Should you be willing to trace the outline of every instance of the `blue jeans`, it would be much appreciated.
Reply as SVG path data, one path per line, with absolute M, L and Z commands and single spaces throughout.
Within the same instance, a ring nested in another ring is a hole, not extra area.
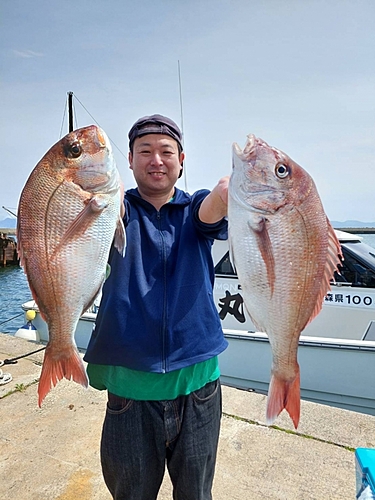
M 101 460 L 104 479 L 109 490 L 115 500 L 156 500 L 163 478 L 166 464 L 173 486 L 173 500 L 210 500 L 215 467 L 222 409 L 220 380 L 216 380 L 187 396 L 181 396 L 171 401 L 138 401 L 122 398 L 109 393 L 106 415 L 103 427 L 101 445 Z

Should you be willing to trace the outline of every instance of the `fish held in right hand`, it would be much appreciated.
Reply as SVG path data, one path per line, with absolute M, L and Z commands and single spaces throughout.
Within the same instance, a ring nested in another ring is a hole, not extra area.
M 229 185 L 228 215 L 229 227 L 229 241 L 231 260 L 237 272 L 246 309 L 258 330 L 267 333 L 272 351 L 272 375 L 268 394 L 266 415 L 268 423 L 272 423 L 285 407 L 297 428 L 300 416 L 300 372 L 297 360 L 298 341 L 301 333 L 310 321 L 320 312 L 325 295 L 330 288 L 330 281 L 340 262 L 341 248 L 338 240 L 324 210 L 314 182 L 310 175 L 287 155 L 250 134 L 243 150 L 237 145 L 233 145 L 233 169 Z

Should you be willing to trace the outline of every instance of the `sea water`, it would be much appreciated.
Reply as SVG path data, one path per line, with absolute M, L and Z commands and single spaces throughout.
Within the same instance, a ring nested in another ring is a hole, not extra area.
M 22 303 L 32 299 L 32 295 L 28 285 L 26 277 L 22 269 L 18 266 L 12 265 L 13 266 L 0 267 L 0 333 L 15 333 L 19 328 L 25 324 L 24 315 L 22 308 Z
M 357 236 L 363 236 L 363 241 L 372 247 L 375 248 L 375 234 L 361 234 Z
M 26 277 L 22 269 L 18 266 L 8 266 L 5 268 L 0 268 L 0 333 L 15 333 L 19 328 L 23 326 L 25 322 L 24 317 L 24 313 L 22 309 L 22 303 L 32 299 L 31 292 L 28 285 Z M 357 236 L 363 237 L 363 241 L 375 249 L 375 234 L 361 234 Z

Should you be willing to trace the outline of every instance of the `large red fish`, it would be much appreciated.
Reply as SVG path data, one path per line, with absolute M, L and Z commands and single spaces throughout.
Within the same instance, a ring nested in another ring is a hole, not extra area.
M 267 410 L 267 421 L 271 424 L 285 407 L 297 428 L 300 416 L 300 373 L 297 357 L 298 342 L 302 330 L 320 312 L 325 295 L 330 288 L 330 281 L 340 261 L 341 248 L 333 229 L 325 213 L 315 185 L 309 174 L 284 153 L 270 146 L 253 135 L 249 135 L 243 151 L 236 143 L 233 147 L 233 170 L 230 181 L 228 210 L 230 251 L 242 288 L 245 305 L 258 330 L 268 334 L 272 350 L 272 375 L 268 393 Z
M 19 255 L 33 295 L 42 316 L 48 324 L 49 340 L 46 350 L 38 389 L 40 406 L 45 396 L 56 383 L 64 377 L 86 386 L 88 382 L 84 366 L 74 341 L 74 334 L 79 318 L 92 304 L 104 281 L 110 247 L 113 240 L 117 249 L 123 254 L 125 247 L 125 231 L 120 215 L 120 207 L 122 203 L 121 183 L 107 135 L 97 126 L 89 126 L 70 133 L 53 146 L 38 163 L 27 180 L 19 201 L 17 234 Z

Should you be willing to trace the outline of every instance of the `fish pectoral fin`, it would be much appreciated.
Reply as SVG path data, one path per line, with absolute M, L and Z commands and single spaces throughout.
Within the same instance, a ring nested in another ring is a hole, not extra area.
M 77 216 L 70 225 L 62 237 L 59 243 L 54 250 L 50 258 L 52 258 L 60 251 L 62 247 L 78 238 L 82 236 L 97 219 L 104 209 L 108 207 L 107 197 L 101 197 L 100 195 L 96 195 L 85 202 L 85 206 L 81 212 Z
M 77 216 L 64 234 L 63 239 L 68 240 L 75 238 L 77 234 L 83 234 L 91 225 L 98 217 L 108 205 L 108 201 L 107 197 L 104 198 L 98 195 L 96 195 L 87 201 L 84 208 Z
M 267 227 L 267 220 L 263 217 L 261 217 L 248 222 L 250 230 L 254 232 L 259 250 L 266 267 L 268 282 L 270 287 L 271 295 L 273 294 L 275 282 L 275 262 L 273 252 L 271 239 L 270 239 Z
M 119 216 L 117 223 L 116 229 L 114 237 L 114 246 L 120 254 L 123 258 L 125 254 L 126 244 L 126 234 L 123 222 L 123 221 Z

